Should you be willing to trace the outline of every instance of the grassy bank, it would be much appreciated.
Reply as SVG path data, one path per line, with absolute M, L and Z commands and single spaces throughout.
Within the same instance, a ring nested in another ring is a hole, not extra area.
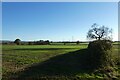
M 78 80 L 84 78 L 103 78 L 108 76 L 102 73 L 95 73 L 92 71 L 83 69 L 83 67 L 86 67 L 81 63 L 85 62 L 85 57 L 84 57 L 87 50 L 87 44 L 82 44 L 80 45 L 3 45 L 2 49 L 3 53 L 2 58 L 3 56 L 3 79 L 8 80 L 6 79 L 10 80 L 14 78 L 16 80 L 17 80 L 16 78 L 26 79 L 33 80 L 33 78 L 35 79 L 39 79 L 43 78 L 44 79 L 59 80 L 63 79 L 62 80 L 66 79 L 70 80 L 74 79 Z M 118 45 L 114 45 L 113 51 L 114 51 L 112 55 L 114 57 L 112 58 L 118 59 Z M 116 74 L 120 73 L 120 68 L 118 73 L 114 73 Z M 117 68 L 116 70 L 118 70 Z

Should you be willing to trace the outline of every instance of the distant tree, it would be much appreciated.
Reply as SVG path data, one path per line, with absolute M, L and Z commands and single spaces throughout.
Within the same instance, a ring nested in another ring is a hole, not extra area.
M 48 40 L 45 41 L 46 44 L 50 44 L 50 41 Z
M 32 42 L 28 42 L 28 45 L 32 45 Z
M 77 46 L 80 42 L 78 41 L 76 42 Z
M 13 42 L 16 43 L 18 45 L 20 45 L 21 41 L 20 39 L 17 39 Z
M 103 26 L 99 26 L 95 23 L 91 26 L 92 28 L 88 31 L 87 36 L 87 38 L 90 39 L 94 39 L 98 40 L 105 39 L 112 39 L 112 37 L 108 35 L 111 33 L 112 33 L 112 29 L 108 29 L 110 28 L 104 26 L 103 24 Z
M 44 40 L 39 40 L 39 42 L 44 42 Z
M 64 42 L 64 45 L 66 45 L 66 42 Z

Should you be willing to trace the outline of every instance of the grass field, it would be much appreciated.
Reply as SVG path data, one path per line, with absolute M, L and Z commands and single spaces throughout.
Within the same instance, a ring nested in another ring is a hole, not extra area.
M 98 78 L 102 79 L 107 76 L 107 75 L 100 73 L 95 73 L 88 70 L 85 70 L 81 68 L 86 66 L 84 66 L 83 65 L 85 65 L 80 63 L 84 62 L 84 53 L 86 52 L 87 44 L 75 45 L 75 44 L 73 45 L 3 45 L 2 48 L 2 62 L 3 68 L 2 66 L 3 74 L 3 80 L 18 80 L 18 79 L 22 80 L 26 79 L 27 80 L 37 80 L 41 79 L 48 80 L 79 80 L 83 78 Z M 112 55 L 114 56 L 112 57 L 118 60 L 118 45 L 114 45 L 113 51 L 114 51 Z M 120 73 L 120 69 L 117 69 L 118 73 L 114 73 L 116 74 L 118 74 Z M 82 67 L 81 66 L 82 64 Z

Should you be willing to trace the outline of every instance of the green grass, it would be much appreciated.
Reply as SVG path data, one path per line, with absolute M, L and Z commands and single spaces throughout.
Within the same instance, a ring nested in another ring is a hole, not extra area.
M 3 61 L 2 59 L 3 67 L 2 66 L 3 74 L 3 80 L 11 80 L 14 78 L 21 78 L 25 79 L 26 78 L 30 78 L 25 80 L 29 80 L 38 79 L 53 80 L 74 80 L 72 79 L 78 80 L 84 78 L 100 78 L 98 79 L 104 78 L 104 74 L 95 74 L 88 70 L 85 70 L 82 67 L 83 67 L 85 67 L 84 64 L 81 64 L 85 60 L 84 53 L 86 52 L 87 44 L 83 44 L 79 45 L 4 45 L 2 46 L 2 50 L 3 56 L 2 54 Z M 118 57 L 118 49 L 117 45 L 114 45 L 113 51 L 114 50 L 113 55 L 115 59 Z M 81 65 L 83 66 L 81 67 Z

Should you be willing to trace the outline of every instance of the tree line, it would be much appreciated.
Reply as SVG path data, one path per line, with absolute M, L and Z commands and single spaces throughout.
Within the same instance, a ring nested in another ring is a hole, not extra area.
M 112 40 L 112 29 L 110 29 L 107 27 L 103 25 L 104 26 L 99 26 L 98 24 L 94 23 L 91 27 L 91 29 L 89 29 L 87 35 L 87 39 L 100 40 Z M 13 42 L 9 42 L 5 43 L 2 44 L 15 44 L 19 45 L 23 44 L 32 45 L 48 45 L 52 43 L 52 40 L 51 42 L 48 40 L 44 40 L 34 41 L 30 41 L 24 42 L 20 40 L 22 39 L 17 39 Z M 58 43 L 63 43 L 65 45 L 69 43 L 74 43 L 79 44 L 82 42 L 78 41 L 71 42 L 69 41 L 62 41 L 64 42 L 60 42 Z

